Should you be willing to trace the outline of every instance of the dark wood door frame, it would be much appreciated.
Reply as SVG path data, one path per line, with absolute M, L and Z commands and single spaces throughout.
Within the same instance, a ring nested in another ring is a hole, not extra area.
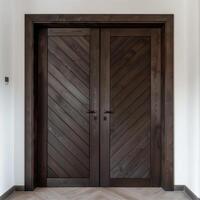
M 162 152 L 161 175 L 161 185 L 166 190 L 173 190 L 174 186 L 174 152 L 173 119 L 173 53 L 173 43 L 174 33 L 173 29 L 174 23 L 173 15 L 148 15 L 116 14 L 73 14 L 68 15 L 62 14 L 47 14 L 43 15 L 39 14 L 27 14 L 25 17 L 25 190 L 33 190 L 37 185 L 36 174 L 37 176 L 37 161 L 36 146 L 37 136 L 35 112 L 36 112 L 34 100 L 36 95 L 36 84 L 35 73 L 36 63 L 35 65 L 36 57 L 35 42 L 37 38 L 37 32 L 39 28 L 44 27 L 97 27 L 101 28 L 106 27 L 130 27 L 159 28 L 162 32 L 162 51 L 161 55 L 162 65 L 162 121 Z

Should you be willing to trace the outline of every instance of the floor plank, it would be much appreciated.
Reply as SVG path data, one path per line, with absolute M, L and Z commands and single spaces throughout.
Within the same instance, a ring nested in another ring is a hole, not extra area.
M 171 192 L 167 192 L 160 188 L 101 188 L 103 187 L 95 188 L 85 188 L 70 187 L 66 188 L 36 188 L 35 191 L 31 192 L 15 192 L 7 199 L 10 200 L 189 200 L 190 198 L 183 192 L 179 191 Z

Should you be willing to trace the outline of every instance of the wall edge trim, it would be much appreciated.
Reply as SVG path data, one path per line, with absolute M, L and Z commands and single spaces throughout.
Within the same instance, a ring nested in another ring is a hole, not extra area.
M 9 189 L 4 193 L 0 196 L 0 200 L 4 200 L 10 196 L 15 190 L 15 186 L 14 186 Z
M 187 195 L 193 200 L 200 200 L 200 198 L 198 198 L 196 194 L 185 185 L 174 185 L 174 191 L 182 191 Z
M 13 192 L 18 191 L 24 191 L 24 186 L 22 185 L 17 185 L 13 186 L 0 196 L 0 200 L 6 200 Z

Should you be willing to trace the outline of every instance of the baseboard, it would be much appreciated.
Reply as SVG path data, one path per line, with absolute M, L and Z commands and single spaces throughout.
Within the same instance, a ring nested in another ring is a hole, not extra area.
M 15 190 L 15 186 L 14 186 L 8 190 L 2 195 L 0 196 L 0 200 L 4 200 L 10 196 Z
M 174 188 L 175 191 L 183 191 L 193 200 L 200 200 L 200 198 L 197 197 L 187 186 L 183 185 L 175 185 Z
M 25 191 L 25 187 L 23 186 L 17 185 L 19 186 L 15 186 L 15 191 Z
M 184 190 L 187 195 L 193 200 L 200 200 L 200 198 L 198 198 L 186 185 L 184 189 Z
M 175 191 L 184 191 L 185 190 L 185 186 L 183 185 L 175 185 L 174 188 Z
M 24 191 L 24 186 L 14 186 L 12 187 L 8 190 L 2 195 L 0 196 L 0 200 L 4 200 L 10 196 L 14 191 Z

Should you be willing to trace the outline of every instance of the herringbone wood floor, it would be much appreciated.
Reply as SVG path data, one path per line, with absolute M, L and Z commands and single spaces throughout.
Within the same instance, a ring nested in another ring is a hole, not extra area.
M 35 191 L 31 192 L 15 192 L 10 196 L 9 200 L 187 200 L 189 199 L 185 193 L 180 191 L 171 192 L 167 192 L 163 190 L 160 188 L 82 188 L 76 188 L 70 187 L 72 188 L 37 188 Z

